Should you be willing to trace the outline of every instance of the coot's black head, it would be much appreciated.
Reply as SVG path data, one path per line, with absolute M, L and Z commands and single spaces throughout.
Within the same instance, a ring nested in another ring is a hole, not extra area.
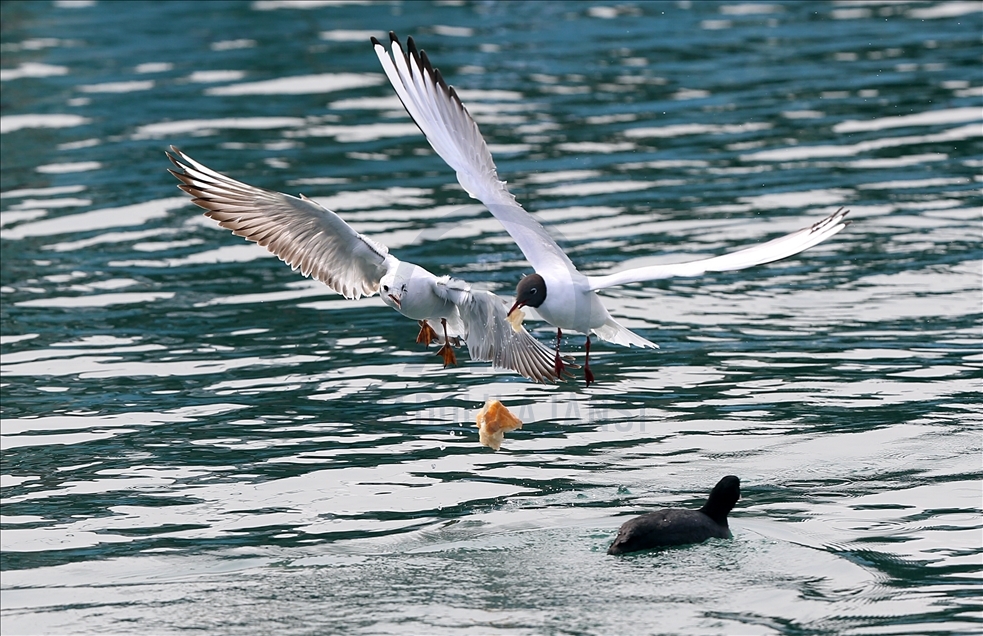
M 740 481 L 738 477 L 730 475 L 723 478 L 715 485 L 710 494 L 707 501 L 700 510 L 720 525 L 727 526 L 727 516 L 740 498 Z
M 546 298 L 547 290 L 545 281 L 541 275 L 535 273 L 523 277 L 518 284 L 516 290 L 516 300 L 509 312 L 510 315 L 515 309 L 525 306 L 536 308 L 542 305 Z

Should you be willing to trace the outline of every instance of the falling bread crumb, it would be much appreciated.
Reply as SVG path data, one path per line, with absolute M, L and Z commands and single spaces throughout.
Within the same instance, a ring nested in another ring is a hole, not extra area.
M 516 333 L 520 332 L 525 315 L 521 309 L 516 309 L 506 318 Z
M 522 428 L 522 421 L 515 416 L 498 400 L 488 400 L 476 417 L 476 425 L 479 429 L 479 440 L 481 444 L 489 447 L 496 451 L 499 450 L 504 439 L 504 432 Z

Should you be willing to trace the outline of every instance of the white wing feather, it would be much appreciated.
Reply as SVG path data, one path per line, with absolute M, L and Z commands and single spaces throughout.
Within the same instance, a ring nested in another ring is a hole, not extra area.
M 476 123 L 454 91 L 431 65 L 425 53 L 416 49 L 412 39 L 408 39 L 408 53 L 404 53 L 395 34 L 390 33 L 391 53 L 373 37 L 374 49 L 389 79 L 407 111 L 440 157 L 455 170 L 459 182 L 470 195 L 484 203 L 510 234 L 536 271 L 566 269 L 575 277 L 582 276 L 541 224 L 524 210 L 498 177 L 496 166 Z M 772 241 L 718 257 L 676 264 L 645 267 L 609 275 L 588 277 L 590 289 L 596 290 L 628 283 L 683 276 L 697 276 L 706 272 L 737 270 L 786 258 L 824 241 L 844 228 L 846 211 L 840 210 L 829 217 L 809 227 Z
M 263 246 L 294 269 L 321 282 L 346 298 L 355 299 L 378 292 L 379 281 L 396 259 L 388 254 L 387 248 L 358 233 L 336 214 L 311 200 L 262 189 L 240 182 L 208 168 L 171 146 L 171 150 L 181 159 L 167 155 L 181 172 L 169 171 L 183 183 L 179 187 L 193 197 L 193 202 L 205 210 L 205 214 L 235 234 Z
M 472 197 L 481 201 L 503 225 L 535 270 L 542 271 L 559 268 L 580 275 L 573 264 L 542 225 L 521 207 L 498 176 L 494 160 L 476 124 L 452 87 L 448 86 L 429 62 L 425 53 L 416 51 L 412 38 L 408 39 L 408 54 L 404 53 L 395 34 L 390 33 L 392 56 L 377 39 L 373 38 L 374 49 L 386 74 L 407 111 L 437 153 L 456 173 L 459 183 Z
M 464 328 L 463 335 L 472 359 L 480 361 L 489 361 L 496 367 L 514 370 L 525 377 L 542 383 L 554 382 L 559 378 L 555 371 L 555 352 L 536 339 L 522 325 L 515 331 L 507 319 L 508 303 L 492 292 L 472 289 L 466 282 L 446 276 L 436 279 L 436 292 L 442 297 L 450 301 L 456 306 Z M 564 364 L 576 368 L 569 357 L 563 356 Z
M 205 214 L 236 234 L 265 247 L 294 269 L 321 282 L 350 299 L 377 292 L 380 280 L 390 268 L 396 268 L 401 264 L 385 247 L 358 233 L 337 215 L 312 201 L 254 187 L 221 174 L 199 163 L 172 146 L 171 150 L 178 158 L 167 154 L 179 171 L 169 171 L 183 183 L 179 187 L 194 197 L 193 202 L 205 210 Z M 496 367 L 513 370 L 534 381 L 544 383 L 557 381 L 554 362 L 555 353 L 530 335 L 523 327 L 516 333 L 508 321 L 506 301 L 490 292 L 473 290 L 466 282 L 448 277 L 437 278 L 422 268 L 416 268 L 433 281 L 433 289 L 440 297 L 452 302 L 445 317 L 450 331 L 463 335 L 473 360 L 490 362 Z M 567 365 L 575 367 L 568 358 L 563 357 Z
M 604 276 L 587 276 L 591 291 L 624 284 L 676 277 L 697 276 L 707 272 L 718 272 L 738 270 L 779 260 L 796 254 L 825 240 L 839 232 L 849 223 L 843 219 L 849 211 L 842 208 L 826 218 L 808 227 L 764 243 L 712 258 L 674 264 L 650 266 L 632 269 Z

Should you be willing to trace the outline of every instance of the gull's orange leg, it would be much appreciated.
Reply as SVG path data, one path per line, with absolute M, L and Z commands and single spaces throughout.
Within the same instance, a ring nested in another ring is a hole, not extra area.
M 436 339 L 437 335 L 426 320 L 419 320 L 420 330 L 417 337 L 416 342 L 424 344 L 427 347 Z
M 457 365 L 457 361 L 452 347 L 450 344 L 447 330 L 446 319 L 441 318 L 441 322 L 443 327 L 444 337 L 444 343 L 436 354 L 441 356 L 443 360 L 445 369 L 449 365 Z

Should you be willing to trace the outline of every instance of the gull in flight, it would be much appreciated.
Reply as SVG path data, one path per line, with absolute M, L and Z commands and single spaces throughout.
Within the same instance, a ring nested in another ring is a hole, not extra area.
M 349 300 L 380 293 L 383 302 L 405 316 L 420 322 L 421 329 L 417 341 L 428 345 L 437 338 L 432 326 L 439 324 L 443 330 L 443 345 L 438 352 L 446 365 L 456 363 L 449 331 L 465 341 L 473 360 L 492 362 L 495 367 L 511 369 L 536 382 L 553 382 L 560 378 L 554 352 L 532 336 L 519 324 L 509 323 L 507 302 L 491 292 L 473 289 L 464 281 L 446 276 L 438 277 L 421 267 L 394 258 L 386 247 L 357 232 L 336 214 L 302 195 L 298 197 L 253 187 L 212 170 L 172 146 L 167 156 L 178 170 L 169 170 L 181 183 L 178 187 L 193 197 L 192 202 L 205 210 L 205 214 L 235 234 L 264 247 L 296 270 L 319 281 Z
M 812 225 L 773 240 L 716 257 L 674 264 L 642 267 L 601 276 L 588 276 L 581 273 L 541 224 L 523 209 L 499 178 L 494 160 L 475 122 L 453 88 L 447 84 L 422 50 L 418 51 L 412 38 L 408 38 L 406 54 L 396 35 L 390 31 L 391 54 L 377 38 L 372 38 L 374 49 L 387 76 L 406 110 L 436 152 L 455 172 L 460 184 L 469 195 L 484 204 L 511 236 L 535 271 L 518 282 L 515 301 L 509 313 L 526 306 L 535 308 L 542 318 L 557 329 L 554 363 L 556 376 L 565 368 L 559 352 L 562 329 L 586 334 L 584 373 L 587 387 L 595 380 L 589 366 L 590 334 L 619 345 L 657 348 L 656 344 L 632 332 L 616 321 L 605 308 L 596 291 L 620 285 L 674 277 L 697 276 L 706 273 L 738 270 L 790 257 L 829 238 L 847 226 L 844 218 L 848 211 L 841 209 Z

